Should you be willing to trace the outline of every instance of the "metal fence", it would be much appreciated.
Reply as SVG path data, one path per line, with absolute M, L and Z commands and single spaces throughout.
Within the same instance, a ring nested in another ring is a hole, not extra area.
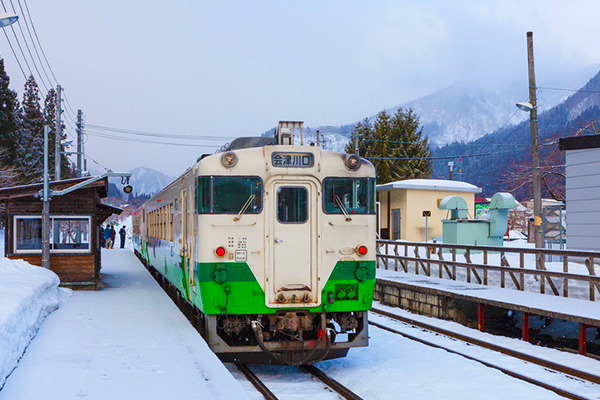
M 402 271 L 418 275 L 435 276 L 441 279 L 450 279 L 525 291 L 547 292 L 558 296 L 578 298 L 586 298 L 592 301 L 596 301 L 596 292 L 600 293 L 600 276 L 596 275 L 595 259 L 600 261 L 600 252 L 484 246 L 377 240 L 377 267 L 389 270 Z M 549 258 L 561 260 L 557 262 L 546 262 Z

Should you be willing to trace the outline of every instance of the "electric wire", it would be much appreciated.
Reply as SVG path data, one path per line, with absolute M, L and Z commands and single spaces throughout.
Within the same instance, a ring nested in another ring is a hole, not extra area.
M 546 87 L 538 86 L 537 89 L 551 90 L 562 91 L 574 92 L 589 93 L 600 94 L 600 91 L 587 90 L 577 89 L 556 88 L 554 87 Z
M 24 33 L 21 24 L 21 18 L 16 23 L 17 27 L 18 27 L 26 47 L 28 53 L 31 59 L 33 65 L 37 73 L 39 79 L 42 85 L 48 93 L 49 89 L 41 74 L 36 63 Z M 9 0 L 14 13 L 15 13 L 16 15 L 17 11 L 14 5 L 13 0 Z
M 234 137 L 218 136 L 209 136 L 187 135 L 174 135 L 170 134 L 153 132 L 141 131 L 125 129 L 108 127 L 98 125 L 88 124 L 87 123 L 86 127 L 107 131 L 118 133 L 122 133 L 141 136 L 158 137 L 173 139 L 198 140 L 229 140 L 234 139 Z
M 182 143 L 178 143 L 162 141 L 154 141 L 139 139 L 131 138 L 103 133 L 86 130 L 86 133 L 91 136 L 101 137 L 104 138 L 117 140 L 137 143 L 152 144 L 166 145 L 186 147 L 216 148 L 222 146 L 219 144 L 198 144 Z
M 29 70 L 29 75 L 32 75 L 31 69 L 22 48 L 15 31 L 13 25 L 10 25 L 11 31 L 12 31 L 15 38 L 15 40 L 19 48 L 22 55 L 24 61 L 27 67 L 28 72 Z M 4 0 L 0 0 L 0 1 L 5 12 L 5 13 L 9 13 L 4 2 Z M 28 77 L 24 74 L 25 80 Z
M 50 78 L 49 77 L 39 54 L 38 49 L 33 38 L 30 27 L 29 26 L 28 20 L 32 20 L 31 19 L 30 17 L 28 18 L 23 18 L 24 21 L 28 32 L 29 37 L 31 41 L 38 60 L 40 61 L 40 65 L 48 82 L 51 87 L 52 83 Z M 25 12 L 23 11 L 23 7 L 21 3 L 21 0 L 18 0 L 19 9 L 21 10 L 21 15 L 25 16 Z M 31 21 L 32 26 L 33 22 Z M 11 4 L 12 4 L 12 0 L 11 0 Z

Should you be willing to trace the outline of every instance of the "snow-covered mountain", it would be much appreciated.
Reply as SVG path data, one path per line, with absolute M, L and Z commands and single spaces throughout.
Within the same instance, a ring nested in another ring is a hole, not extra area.
M 130 183 L 133 187 L 133 193 L 138 195 L 141 194 L 154 194 L 158 192 L 175 180 L 175 177 L 171 177 L 153 169 L 142 167 L 138 167 L 128 171 L 132 173 L 130 180 Z
M 528 100 L 528 89 L 525 82 L 492 89 L 472 83 L 461 83 L 453 85 L 431 94 L 387 109 L 388 113 L 394 113 L 399 106 L 405 109 L 412 108 L 419 117 L 424 135 L 428 137 L 433 145 L 441 146 L 456 142 L 468 143 L 478 139 L 499 129 L 517 124 L 529 117 L 527 113 L 517 111 L 515 103 Z M 538 81 L 538 109 L 540 113 L 550 109 L 561 103 L 574 92 L 555 89 L 579 89 L 599 71 L 600 65 L 590 65 L 590 66 L 571 73 L 557 73 L 553 76 L 542 76 Z M 306 127 L 305 140 L 314 141 L 314 134 L 317 129 L 326 140 L 325 148 L 336 151 L 343 151 L 350 138 L 355 122 L 346 125 L 338 126 Z M 372 121 L 377 116 L 373 115 L 368 118 Z M 545 85 L 553 87 L 548 89 Z

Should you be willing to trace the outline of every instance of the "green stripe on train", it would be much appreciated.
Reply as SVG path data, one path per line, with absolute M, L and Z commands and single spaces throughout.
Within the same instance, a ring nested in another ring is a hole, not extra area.
M 194 271 L 196 283 L 195 290 L 190 290 L 191 300 L 200 310 L 206 314 L 273 314 L 279 310 L 265 306 L 265 294 L 247 264 L 231 262 L 232 263 L 196 263 Z M 339 261 L 336 265 L 321 294 L 322 306 L 309 308 L 299 307 L 294 309 L 316 312 L 326 311 L 330 312 L 363 311 L 371 308 L 375 281 L 375 261 Z

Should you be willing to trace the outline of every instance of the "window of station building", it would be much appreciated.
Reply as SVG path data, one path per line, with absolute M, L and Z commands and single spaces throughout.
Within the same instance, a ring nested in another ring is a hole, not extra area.
M 50 226 L 49 241 L 51 253 L 76 252 L 90 252 L 90 217 L 56 216 L 50 216 Z M 42 249 L 42 221 L 41 217 L 22 216 L 14 216 L 15 233 L 14 240 L 14 249 L 15 253 L 40 253 Z
M 237 214 L 245 208 L 244 214 L 259 214 L 262 210 L 262 180 L 258 177 L 239 176 L 233 177 L 213 176 L 211 177 L 199 177 L 197 185 L 197 212 L 201 214 Z
M 308 217 L 308 190 L 303 187 L 281 187 L 277 189 L 277 218 L 280 223 L 303 223 L 307 221 Z
M 343 214 L 345 210 L 349 214 L 375 214 L 375 179 L 369 178 L 356 178 L 352 179 L 346 178 L 326 178 L 323 183 L 323 208 L 325 213 L 332 214 Z

